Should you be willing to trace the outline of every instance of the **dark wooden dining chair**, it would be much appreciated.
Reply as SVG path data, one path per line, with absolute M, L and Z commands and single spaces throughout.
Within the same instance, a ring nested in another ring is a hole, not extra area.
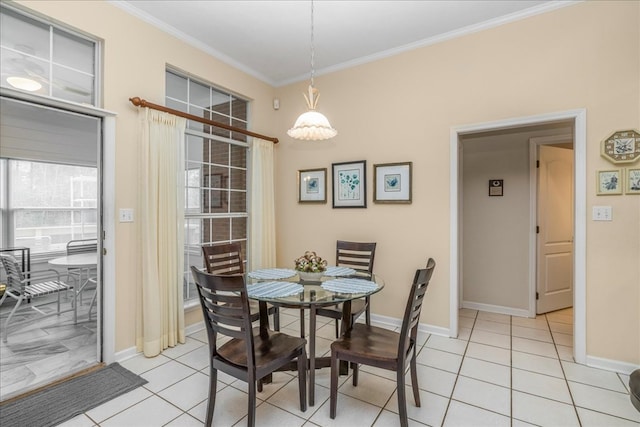
M 367 243 L 343 241 L 338 240 L 336 246 L 336 266 L 352 268 L 358 272 L 371 275 L 373 271 L 376 243 Z M 352 325 L 358 317 L 364 312 L 366 324 L 370 326 L 370 297 L 357 299 L 352 301 L 351 318 Z M 335 319 L 335 326 L 336 338 L 339 338 L 339 321 L 342 317 L 343 310 L 341 304 L 336 306 L 320 307 L 316 309 L 316 315 Z
M 405 392 L 405 374 L 408 363 L 410 367 L 412 387 L 416 406 L 420 408 L 420 401 L 417 377 L 416 352 L 416 342 L 418 327 L 422 305 L 427 288 L 435 267 L 435 261 L 430 257 L 425 268 L 416 271 L 405 310 L 402 326 L 399 333 L 386 329 L 364 324 L 355 324 L 338 340 L 333 342 L 331 346 L 330 418 L 336 418 L 338 388 L 339 361 L 351 362 L 353 369 L 353 385 L 358 386 L 358 363 L 393 371 L 397 372 L 397 393 L 400 421 L 400 425 L 404 427 L 408 426 L 408 421 Z
M 241 243 L 235 242 L 229 243 L 202 246 L 205 265 L 208 273 L 218 275 L 224 274 L 225 275 L 244 274 L 244 265 L 242 257 Z M 275 306 L 268 304 L 267 309 L 268 314 L 273 314 L 273 320 L 274 330 L 280 331 L 280 323 L 279 308 Z M 259 304 L 255 301 L 249 301 L 253 321 L 259 320 Z
M 297 359 L 300 407 L 301 411 L 306 411 L 306 373 L 307 369 L 306 340 L 264 328 L 253 328 L 246 287 L 243 275 L 214 275 L 203 272 L 192 265 L 191 270 L 196 284 L 207 332 L 209 347 L 210 377 L 206 421 L 205 426 L 212 426 L 217 387 L 217 374 L 218 370 L 246 382 L 248 386 L 248 426 L 255 426 L 256 389 L 262 391 L 261 379 Z M 219 335 L 232 338 L 223 344 L 218 341 Z

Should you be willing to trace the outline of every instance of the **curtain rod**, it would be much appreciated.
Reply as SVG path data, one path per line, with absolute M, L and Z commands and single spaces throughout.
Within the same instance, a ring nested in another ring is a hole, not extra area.
M 147 101 L 138 97 L 129 98 L 129 100 L 133 105 L 145 107 L 165 112 L 191 120 L 212 126 L 221 128 L 246 135 L 263 139 L 277 144 L 279 142 L 278 138 L 266 136 L 261 134 L 255 133 L 245 129 L 210 120 L 197 116 L 156 104 Z

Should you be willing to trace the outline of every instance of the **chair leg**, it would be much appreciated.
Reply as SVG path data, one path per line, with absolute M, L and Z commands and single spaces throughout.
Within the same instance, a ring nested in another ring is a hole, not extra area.
M 280 324 L 279 307 L 274 307 L 273 319 L 274 329 L 276 331 L 280 331 Z
M 20 295 L 16 304 L 10 313 L 6 320 L 4 328 L 3 341 L 4 342 L 6 343 L 8 339 L 8 329 L 11 319 L 19 307 L 22 301 L 25 299 L 23 295 Z
M 299 388 L 300 410 L 305 413 L 307 407 L 306 378 L 307 372 L 307 360 L 306 351 L 303 346 L 301 353 L 298 357 L 298 372 Z
M 397 393 L 400 422 L 401 427 L 408 427 L 408 418 L 406 402 L 406 396 L 404 380 L 404 369 L 400 368 L 397 372 Z
M 338 338 L 340 337 L 339 332 L 339 320 L 337 319 L 335 319 L 335 332 L 336 338 Z
M 305 326 L 304 313 L 304 309 L 300 309 L 300 336 L 301 338 L 305 338 Z M 315 308 L 311 307 L 311 311 L 312 310 Z
M 209 396 L 208 400 L 206 417 L 205 426 L 213 426 L 213 416 L 215 404 L 217 385 L 217 369 L 210 368 Z
M 0 306 L 2 305 L 6 298 L 9 294 L 8 289 L 5 289 L 5 291 L 2 297 L 1 299 L 0 297 Z
M 256 401 L 256 383 L 255 379 L 249 381 L 248 386 L 248 418 L 247 425 L 251 427 L 255 426 Z
M 337 402 L 337 396 L 339 365 L 339 361 L 334 353 L 332 351 L 331 362 L 331 369 L 330 392 L 330 418 L 334 420 L 336 416 Z
M 257 382 L 257 390 L 260 394 L 263 390 L 263 381 L 262 379 L 258 379 Z
M 420 407 L 421 405 L 419 391 L 417 373 L 417 366 L 416 362 L 415 345 L 414 347 L 414 353 L 411 359 L 410 364 L 411 377 L 414 399 L 416 407 Z
M 352 377 L 353 382 L 352 382 L 354 387 L 358 385 L 358 379 L 359 365 L 356 363 L 351 363 L 351 367 L 353 372 L 353 379 Z
M 365 299 L 366 303 L 365 316 L 366 325 L 370 326 L 371 325 L 371 321 L 370 302 L 370 297 L 366 297 Z

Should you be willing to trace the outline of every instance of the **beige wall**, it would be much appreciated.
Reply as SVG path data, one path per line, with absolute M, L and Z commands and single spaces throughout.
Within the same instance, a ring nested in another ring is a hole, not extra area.
M 449 324 L 449 286 L 449 253 L 450 247 L 449 140 L 452 127 L 582 108 L 587 110 L 587 222 L 586 337 L 587 355 L 640 365 L 640 196 L 596 197 L 595 192 L 595 171 L 613 166 L 600 156 L 600 141 L 617 129 L 640 128 L 640 56 L 640 3 L 590 1 L 346 70 L 315 78 L 322 95 L 319 106 L 340 134 L 329 142 L 304 143 L 285 138 L 278 148 L 276 185 L 277 191 L 278 261 L 285 266 L 308 248 L 331 258 L 336 239 L 373 240 L 378 242 L 375 271 L 385 278 L 388 286 L 373 300 L 373 313 L 399 318 L 413 272 L 432 255 L 438 262 L 422 317 L 424 323 L 447 328 Z M 299 206 L 296 201 L 296 170 L 331 166 L 332 162 L 366 159 L 370 175 L 374 163 L 413 161 L 414 170 L 413 205 L 372 205 L 372 187 L 368 187 L 368 209 L 334 210 L 328 205 Z M 282 108 L 276 113 L 281 136 L 304 108 L 301 94 L 308 82 L 277 89 Z M 614 218 L 612 222 L 592 222 L 590 216 L 592 205 L 611 204 Z
M 597 357 L 640 364 L 640 197 L 620 196 L 603 199 L 595 196 L 595 170 L 612 166 L 599 156 L 599 141 L 615 129 L 640 128 L 640 4 L 636 2 L 587 2 L 315 79 L 322 94 L 319 105 L 340 133 L 332 141 L 315 143 L 293 142 L 285 133 L 305 106 L 301 94 L 308 82 L 275 89 L 229 67 L 135 19 L 105 2 L 50 2 L 30 1 L 21 3 L 72 26 L 104 39 L 104 108 L 117 112 L 117 177 L 115 209 L 136 206 L 136 152 L 135 110 L 126 99 L 137 95 L 162 104 L 164 93 L 164 70 L 167 63 L 255 100 L 252 107 L 252 129 L 282 138 L 276 153 L 277 248 L 279 265 L 287 266 L 308 248 L 332 259 L 336 239 L 377 240 L 376 271 L 386 279 L 387 287 L 372 300 L 375 314 L 400 317 L 413 272 L 431 256 L 438 262 L 421 321 L 448 329 L 449 303 L 449 134 L 452 126 L 580 108 L 587 108 L 587 206 L 606 203 L 613 206 L 614 222 L 587 224 L 587 353 Z M 331 209 L 331 204 L 307 206 L 297 204 L 296 170 L 326 166 L 330 170 L 332 162 L 367 160 L 368 209 Z M 136 223 L 116 225 L 117 351 L 134 346 L 135 288 L 138 273 L 135 265 Z M 413 205 L 372 205 L 372 164 L 411 160 L 414 165 Z M 281 108 L 276 113 L 270 108 L 273 95 L 281 99 Z

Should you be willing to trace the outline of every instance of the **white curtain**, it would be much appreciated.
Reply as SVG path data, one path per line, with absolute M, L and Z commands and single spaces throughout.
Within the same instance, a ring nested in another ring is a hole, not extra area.
M 254 138 L 251 147 L 251 179 L 250 202 L 251 209 L 250 214 L 250 256 L 249 265 L 252 270 L 263 268 L 276 267 L 275 209 L 274 178 L 274 143 Z
M 136 342 L 138 350 L 148 357 L 157 356 L 164 349 L 185 342 L 183 298 L 184 243 L 184 145 L 185 119 L 166 113 L 142 107 L 139 111 L 139 214 L 137 220 L 140 233 L 140 281 L 137 291 L 137 309 Z

